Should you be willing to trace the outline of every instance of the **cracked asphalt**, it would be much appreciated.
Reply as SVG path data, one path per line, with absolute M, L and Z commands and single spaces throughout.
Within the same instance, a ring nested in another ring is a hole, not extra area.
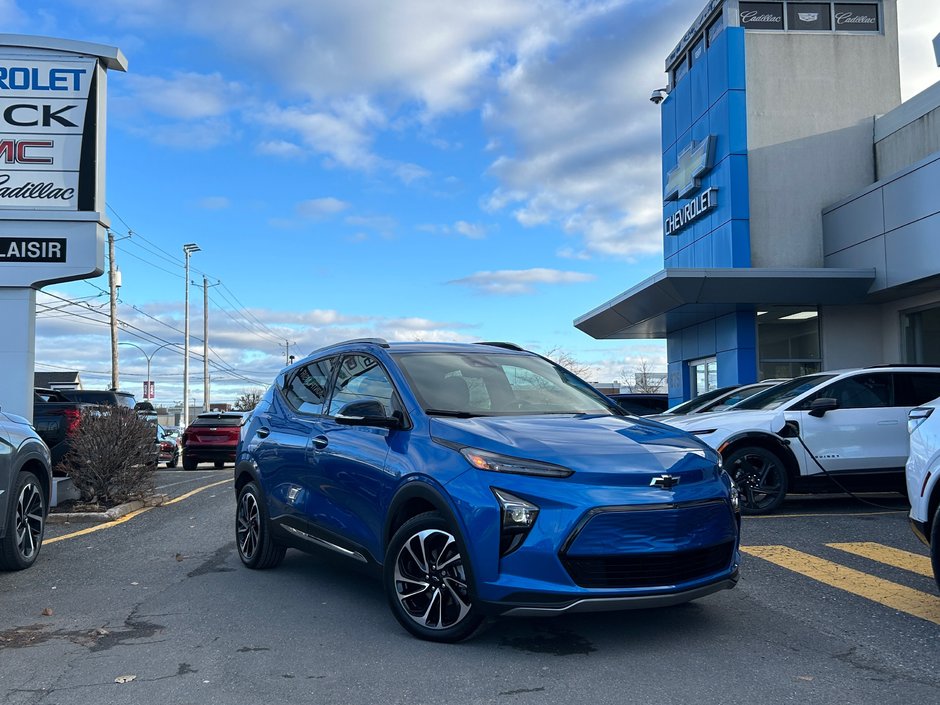
M 745 557 L 740 586 L 684 606 L 650 611 L 499 621 L 468 643 L 446 646 L 420 642 L 405 634 L 389 612 L 375 572 L 325 554 L 307 555 L 292 550 L 278 570 L 257 572 L 243 569 L 234 550 L 234 495 L 225 483 L 168 506 L 155 508 L 119 525 L 45 546 L 36 565 L 28 571 L 0 574 L 0 700 L 4 705 L 132 703 L 136 705 L 315 703 L 367 704 L 476 703 L 878 703 L 935 702 L 940 686 L 940 626 L 815 581 L 756 558 Z M 923 555 L 924 551 L 910 534 L 903 512 L 884 513 L 841 499 L 788 502 L 784 518 L 744 520 L 745 544 L 783 544 L 822 556 L 827 541 L 874 541 Z M 227 477 L 228 471 L 160 472 L 160 484 L 174 497 Z M 870 565 L 850 556 L 844 562 L 937 597 L 932 579 Z M 65 535 L 79 526 L 53 526 L 49 535 Z

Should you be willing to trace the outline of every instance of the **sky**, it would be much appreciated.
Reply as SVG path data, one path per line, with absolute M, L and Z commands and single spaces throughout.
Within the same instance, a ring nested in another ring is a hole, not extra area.
M 562 351 L 581 364 L 589 381 L 625 380 L 640 368 L 665 371 L 664 341 L 596 341 L 573 327 L 573 320 L 662 269 L 659 112 L 647 98 L 666 82 L 663 61 L 704 6 L 704 0 L 395 0 L 109 0 L 0 0 L 0 26 L 8 33 L 49 36 L 118 46 L 128 58 L 128 73 L 108 72 L 107 201 L 122 282 L 119 297 L 121 387 L 140 396 L 149 354 L 158 403 L 182 401 L 183 243 L 199 244 L 191 260 L 191 400 L 202 403 L 203 276 L 209 285 L 209 344 L 213 402 L 231 402 L 243 391 L 268 386 L 290 353 L 302 356 L 326 344 L 357 337 L 435 341 L 505 340 L 540 352 Z M 36 371 L 80 370 L 87 389 L 111 384 L 106 277 L 50 287 L 38 294 Z M 902 95 L 905 99 L 940 80 L 930 41 L 940 30 L 940 1 L 899 0 Z

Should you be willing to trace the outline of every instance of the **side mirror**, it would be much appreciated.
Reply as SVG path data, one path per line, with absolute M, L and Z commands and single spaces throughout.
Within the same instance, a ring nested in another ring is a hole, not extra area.
M 356 426 L 372 426 L 391 429 L 397 429 L 402 427 L 402 420 L 396 416 L 387 416 L 384 407 L 380 402 L 373 400 L 364 400 L 350 403 L 341 408 L 335 419 L 336 423 L 343 425 Z
M 838 402 L 836 399 L 832 398 L 821 397 L 814 400 L 811 404 L 809 415 L 815 417 L 819 418 L 825 415 L 827 412 L 838 408 Z

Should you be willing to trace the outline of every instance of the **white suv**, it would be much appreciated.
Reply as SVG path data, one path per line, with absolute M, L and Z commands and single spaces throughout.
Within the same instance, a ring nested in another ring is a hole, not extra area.
M 914 409 L 909 414 L 908 427 L 910 434 L 910 454 L 906 468 L 907 491 L 911 506 L 910 521 L 916 535 L 930 547 L 932 565 L 935 579 L 940 589 L 940 413 L 936 413 L 940 405 L 940 398 Z
M 765 514 L 779 507 L 788 491 L 824 491 L 843 487 L 857 490 L 902 489 L 904 468 L 909 452 L 908 411 L 940 396 L 940 367 L 897 365 L 814 374 L 790 380 L 755 395 L 723 412 L 680 417 L 667 423 L 690 432 L 720 452 L 725 467 L 741 489 L 741 511 L 751 514 Z

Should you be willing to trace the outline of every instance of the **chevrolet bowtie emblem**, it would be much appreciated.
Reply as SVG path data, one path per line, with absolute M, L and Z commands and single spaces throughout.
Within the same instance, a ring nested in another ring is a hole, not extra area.
M 700 142 L 692 141 L 678 156 L 677 165 L 667 172 L 667 181 L 664 193 L 664 201 L 670 201 L 685 197 L 695 192 L 700 187 L 700 177 L 711 169 L 713 159 L 715 136 L 710 134 Z
M 650 487 L 656 487 L 667 490 L 679 484 L 681 478 L 667 474 L 665 474 L 658 477 L 653 478 L 650 483 Z

